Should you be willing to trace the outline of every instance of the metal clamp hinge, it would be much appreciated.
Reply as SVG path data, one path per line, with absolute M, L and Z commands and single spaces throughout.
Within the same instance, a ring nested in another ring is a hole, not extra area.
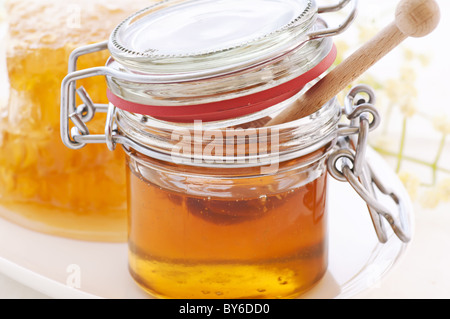
M 394 233 L 401 241 L 406 243 L 410 241 L 409 221 L 407 219 L 406 208 L 400 196 L 395 192 L 387 187 L 374 171 L 369 162 L 365 161 L 369 132 L 377 128 L 380 121 L 380 117 L 374 105 L 375 99 L 375 95 L 373 91 L 370 87 L 363 85 L 359 85 L 352 89 L 346 98 L 345 104 L 343 112 L 350 121 L 350 125 L 341 125 L 339 131 L 340 136 L 337 143 L 337 149 L 330 157 L 328 161 L 328 169 L 331 175 L 336 179 L 343 182 L 348 182 L 358 194 L 367 204 L 372 221 L 378 238 L 381 243 L 386 243 L 388 240 L 388 234 L 383 222 L 383 219 L 387 221 Z M 383 195 L 390 197 L 394 202 L 398 211 L 397 217 L 387 208 L 380 201 L 377 197 L 377 191 Z M 361 94 L 368 96 L 368 99 L 354 100 Z

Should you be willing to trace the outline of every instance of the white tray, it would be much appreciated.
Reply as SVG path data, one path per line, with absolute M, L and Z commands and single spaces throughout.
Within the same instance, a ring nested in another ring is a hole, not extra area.
M 52 298 L 86 298 L 133 299 L 150 298 L 134 282 L 128 272 L 126 244 L 109 244 L 78 241 L 50 236 L 25 229 L 0 219 L 0 272 L 25 285 Z M 366 206 L 350 186 L 345 183 L 340 183 L 330 178 L 329 207 L 329 240 L 330 246 L 329 269 L 322 281 L 302 298 L 352 298 L 378 284 L 384 276 L 400 259 L 407 247 L 391 233 L 389 242 L 384 245 L 378 243 Z M 368 154 L 371 161 L 386 182 L 400 194 L 408 209 L 408 217 L 413 223 L 413 214 L 411 202 L 400 181 L 379 155 L 372 151 Z M 73 288 L 73 272 L 79 270 L 80 288 Z

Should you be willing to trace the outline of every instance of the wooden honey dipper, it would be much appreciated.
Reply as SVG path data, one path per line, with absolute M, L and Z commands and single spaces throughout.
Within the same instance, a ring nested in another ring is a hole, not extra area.
M 409 37 L 422 37 L 427 35 L 433 31 L 439 23 L 440 17 L 440 12 L 439 7 L 435 0 L 402 0 L 396 8 L 396 20 L 380 32 L 373 38 L 335 68 L 312 87 L 294 103 L 264 126 L 271 126 L 286 123 L 308 116 L 318 111 L 324 105 L 381 59 L 387 54 Z

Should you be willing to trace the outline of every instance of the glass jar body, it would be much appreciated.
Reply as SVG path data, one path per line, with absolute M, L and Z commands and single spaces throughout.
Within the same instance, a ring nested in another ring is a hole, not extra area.
M 327 268 L 327 159 L 335 144 L 340 113 L 340 108 L 334 99 L 313 115 L 276 128 L 262 128 L 254 129 L 252 124 L 275 117 L 282 109 L 278 106 L 241 119 L 205 124 L 201 131 L 203 139 L 188 139 L 193 151 L 201 149 L 204 157 L 212 145 L 227 148 L 219 143 L 231 140 L 224 137 L 232 130 L 237 137 L 247 136 L 242 139 L 231 137 L 235 143 L 231 156 L 220 157 L 217 147 L 212 158 L 192 158 L 190 153 L 172 152 L 181 141 L 176 131 L 195 133 L 184 126 L 162 122 L 122 111 L 117 116 L 119 131 L 141 146 L 145 145 L 160 156 L 152 156 L 125 144 L 127 167 L 129 232 L 129 268 L 135 281 L 148 292 L 156 297 L 197 299 L 212 298 L 290 298 L 298 296 L 312 287 L 322 278 Z M 252 158 L 258 161 L 251 162 L 252 143 L 256 143 L 260 151 Z M 243 157 L 236 157 L 239 149 L 245 150 Z M 200 148 L 195 147 L 199 140 L 203 143 Z M 205 136 L 216 136 L 213 142 Z M 242 159 L 247 156 L 247 161 L 238 163 Z M 222 132 L 224 139 L 217 139 Z
M 127 152 L 127 170 L 129 205 L 129 263 L 132 276 L 138 284 L 153 295 L 164 298 L 206 299 L 211 298 L 284 298 L 295 297 L 312 287 L 325 273 L 327 266 L 327 218 L 326 199 L 327 187 L 326 158 L 322 156 L 319 160 L 305 166 L 305 160 L 300 158 L 284 163 L 276 174 L 264 175 L 258 174 L 258 168 L 246 169 L 189 168 L 157 161 L 133 152 Z

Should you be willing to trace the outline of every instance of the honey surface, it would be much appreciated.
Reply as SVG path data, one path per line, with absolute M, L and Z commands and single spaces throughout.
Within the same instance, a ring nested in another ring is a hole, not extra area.
M 91 145 L 77 151 L 67 149 L 61 142 L 59 129 L 60 85 L 67 72 L 67 62 L 70 53 L 79 46 L 107 40 L 114 27 L 129 15 L 155 2 L 148 0 L 129 1 L 79 0 L 62 1 L 54 0 L 10 0 L 6 5 L 9 28 L 6 51 L 8 75 L 10 82 L 10 95 L 8 104 L 0 106 L 0 215 L 31 228 L 59 235 L 85 239 L 115 241 L 126 240 L 126 188 L 124 156 L 121 150 L 110 152 L 105 145 Z M 106 86 L 103 78 L 95 78 L 77 83 L 85 88 L 95 103 L 106 103 Z M 80 58 L 79 69 L 104 65 L 109 55 L 106 51 Z M 93 133 L 104 132 L 105 118 L 100 115 L 88 125 Z
M 207 171 L 204 178 L 176 176 L 164 172 L 158 173 L 138 165 L 131 160 L 129 177 L 129 255 L 131 272 L 136 281 L 151 294 L 165 298 L 285 298 L 297 296 L 308 289 L 322 277 L 327 265 L 326 173 L 304 186 L 294 186 L 304 175 L 293 172 L 292 176 L 253 178 L 214 183 L 207 180 Z

